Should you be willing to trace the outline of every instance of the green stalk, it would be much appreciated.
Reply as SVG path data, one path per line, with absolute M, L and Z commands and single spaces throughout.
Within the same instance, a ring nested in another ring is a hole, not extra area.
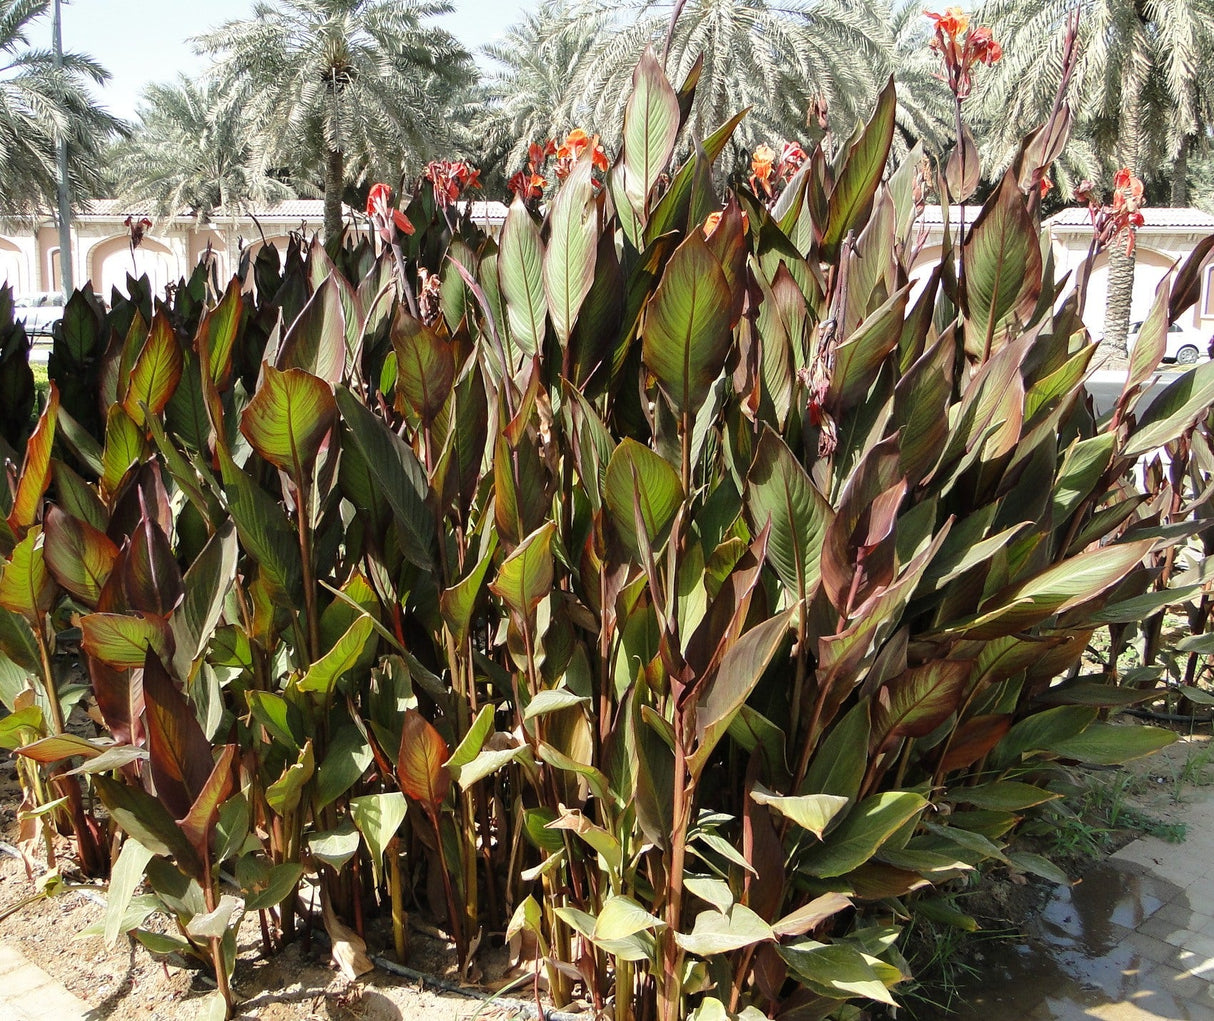
M 407 925 L 407 915 L 404 909 L 404 891 L 400 866 L 399 839 L 394 837 L 388 844 L 388 884 L 390 900 L 394 948 L 399 963 L 406 963 L 408 956 Z

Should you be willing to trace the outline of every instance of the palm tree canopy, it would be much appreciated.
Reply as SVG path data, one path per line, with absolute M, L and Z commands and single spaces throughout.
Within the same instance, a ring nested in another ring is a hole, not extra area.
M 130 139 L 117 146 L 112 157 L 118 197 L 132 207 L 148 202 L 156 216 L 166 216 L 188 209 L 201 223 L 217 213 L 230 215 L 292 197 L 293 189 L 259 168 L 253 158 L 248 110 L 215 80 L 195 81 L 181 75 L 175 82 L 148 86 L 140 111 L 141 122 Z
M 598 32 L 606 19 L 600 12 L 588 12 L 570 5 L 566 0 L 550 0 L 507 30 L 501 42 L 484 47 L 484 53 L 499 66 L 484 82 L 484 105 L 475 120 L 486 165 L 503 164 L 506 174 L 523 166 L 529 143 L 563 136 L 574 124 L 557 119 L 569 92 L 570 84 L 598 42 Z
M 227 81 L 239 86 L 261 137 L 262 160 L 268 165 L 288 164 L 314 174 L 331 153 L 343 154 L 349 178 L 358 183 L 370 176 L 394 179 L 403 169 L 416 170 L 425 159 L 440 152 L 451 133 L 443 112 L 443 101 L 475 76 L 469 55 L 449 33 L 426 24 L 431 18 L 451 11 L 451 4 L 426 0 L 258 0 L 249 19 L 232 21 L 194 40 L 197 49 L 219 57 L 219 71 Z
M 883 6 L 836 0 L 785 0 L 778 6 L 765 0 L 688 0 L 672 31 L 665 70 L 676 85 L 682 82 L 702 54 L 703 68 L 690 120 L 692 136 L 703 137 L 732 115 L 749 106 L 750 112 L 738 131 L 737 142 L 749 149 L 759 142 L 804 135 L 808 106 L 816 98 L 826 101 L 832 124 L 847 133 L 867 110 L 883 80 L 882 69 L 888 58 L 889 25 L 882 17 Z M 595 128 L 619 125 L 634 66 L 645 45 L 654 44 L 660 51 L 669 29 L 673 5 L 666 0 L 642 0 L 631 8 L 631 18 L 611 6 L 587 6 L 587 12 L 606 19 L 592 48 L 575 73 L 561 114 Z
M 983 99 L 983 120 L 989 125 L 991 153 L 1004 153 L 1048 111 L 1058 87 L 1065 20 L 1078 7 L 1080 56 L 1067 98 L 1098 149 L 1111 156 L 1116 145 L 1130 142 L 1137 168 L 1144 171 L 1171 158 L 1183 137 L 1202 131 L 1211 124 L 1210 55 L 1214 50 L 1214 0 L 1037 0 L 993 0 L 981 8 L 975 18 L 991 25 L 1004 46 L 1004 58 L 995 69 Z M 1127 124 L 1135 127 L 1133 140 L 1126 139 Z
M 109 138 L 126 131 L 126 125 L 96 104 L 88 86 L 105 84 L 110 74 L 88 55 L 69 52 L 62 54 L 62 66 L 57 68 L 53 51 L 29 46 L 29 35 L 36 21 L 47 14 L 51 0 L 0 0 L 0 207 L 7 212 L 30 212 L 54 205 L 59 175 L 56 162 L 58 141 L 67 139 L 69 192 L 78 198 L 94 195 L 101 182 L 101 148 Z

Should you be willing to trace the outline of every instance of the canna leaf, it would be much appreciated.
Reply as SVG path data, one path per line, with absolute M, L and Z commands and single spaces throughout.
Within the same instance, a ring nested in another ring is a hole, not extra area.
M 889 791 L 866 799 L 856 806 L 830 834 L 823 844 L 809 848 L 800 865 L 800 870 L 806 875 L 821 878 L 830 878 L 843 875 L 866 863 L 886 840 L 927 807 L 928 802 L 920 795 L 904 791 Z
M 649 545 L 653 548 L 659 548 L 684 496 L 678 474 L 661 456 L 634 440 L 625 438 L 616 448 L 608 461 L 604 479 L 603 497 L 615 528 L 628 547 L 635 552 L 640 550 L 636 529 L 635 505 L 639 503 Z
M 704 402 L 711 386 L 720 374 L 731 346 L 730 313 L 731 293 L 720 264 L 708 248 L 701 233 L 695 232 L 676 248 L 646 309 L 642 329 L 642 360 L 659 384 L 676 414 L 694 416 Z
M 828 212 L 821 239 L 821 255 L 826 262 L 837 258 L 840 245 L 850 230 L 857 229 L 862 215 L 871 202 L 884 172 L 893 136 L 896 106 L 894 85 L 892 77 L 879 95 L 873 115 L 855 142 L 851 145 L 828 201 Z
M 556 527 L 555 522 L 549 521 L 524 539 L 502 563 L 496 579 L 490 586 L 491 590 L 506 602 L 510 609 L 520 617 L 527 618 L 543 598 L 551 592 L 553 585 L 553 564 L 551 546 Z
M 598 208 L 593 196 L 592 157 L 596 142 L 592 140 L 560 188 L 550 214 L 550 236 L 543 262 L 543 285 L 555 333 L 562 348 L 567 346 L 583 302 L 593 282 L 598 240 Z
M 365 840 L 370 853 L 374 877 L 377 885 L 381 882 L 384 852 L 391 844 L 406 814 L 407 806 L 405 796 L 398 791 L 352 798 L 349 803 L 350 815 Z
M 695 718 L 696 736 L 697 741 L 694 753 L 688 757 L 688 766 L 693 776 L 701 775 L 714 748 L 727 731 L 734 718 L 753 690 L 786 638 L 793 611 L 789 610 L 767 620 L 746 632 L 724 655 L 717 670 L 705 685 L 698 701 Z
M 517 195 L 509 208 L 502 230 L 498 260 L 498 273 L 502 294 L 505 300 L 511 338 L 520 346 L 526 355 L 533 356 L 542 348 L 547 322 L 547 306 L 544 285 L 544 250 L 539 231 L 521 199 Z
M 362 667 L 369 667 L 377 642 L 374 638 L 376 621 L 368 616 L 360 616 L 350 626 L 329 651 L 309 666 L 308 670 L 298 683 L 298 690 L 318 694 L 328 701 L 340 679 L 349 671 Z
M 57 385 L 52 381 L 50 385 L 49 399 L 28 442 L 12 505 L 6 519 L 9 529 L 19 535 L 34 524 L 40 511 L 43 497 L 51 478 L 51 456 L 59 410 L 59 393 Z
M 751 798 L 757 803 L 771 808 L 821 839 L 831 822 L 848 803 L 849 798 L 823 794 L 804 795 L 793 797 L 783 797 L 774 794 L 757 784 L 751 792 Z
M 172 636 L 167 621 L 158 615 L 147 613 L 138 616 L 114 613 L 92 613 L 80 617 L 82 633 L 81 647 L 88 654 L 115 668 L 126 669 L 143 667 L 148 652 L 163 660 L 170 659 Z
M 183 369 L 183 354 L 171 324 L 163 310 L 156 310 L 147 338 L 132 369 L 122 407 L 136 426 L 143 426 L 147 414 L 159 416 L 168 404 L 181 378 Z
M 51 607 L 55 594 L 55 582 L 46 563 L 44 537 L 40 528 L 36 526 L 30 529 L 14 549 L 8 562 L 0 566 L 0 607 L 20 616 L 37 628 L 42 628 L 42 617 Z
M 233 277 L 218 305 L 204 312 L 197 330 L 195 346 L 201 358 L 202 370 L 208 374 L 213 385 L 220 390 L 225 389 L 229 383 L 232 369 L 232 353 L 241 326 L 243 311 L 242 284 L 238 277 Z
M 446 404 L 455 380 L 456 368 L 454 345 L 449 341 L 439 337 L 433 330 L 401 309 L 393 319 L 390 335 L 397 358 L 397 386 L 409 405 L 427 428 Z
M 634 72 L 632 91 L 625 106 L 623 128 L 623 164 L 625 168 L 624 189 L 628 201 L 643 226 L 647 217 L 649 196 L 673 153 L 680 125 L 680 113 L 678 99 L 651 47 L 646 48 Z
M 281 372 L 266 362 L 262 369 L 262 380 L 252 399 L 241 415 L 240 430 L 260 456 L 288 474 L 297 486 L 301 486 L 309 476 L 322 445 L 337 416 L 337 408 L 330 386 L 317 376 L 296 367 Z
M 165 670 L 156 654 L 149 648 L 143 660 L 143 686 L 151 774 L 159 800 L 177 820 L 186 819 L 195 803 L 207 788 L 215 769 L 212 750 L 192 707 Z M 222 777 L 215 783 L 222 789 Z M 190 842 L 197 850 L 201 846 Z
M 746 505 L 753 532 L 757 533 L 770 522 L 767 556 L 783 584 L 801 600 L 807 599 L 818 584 L 823 540 L 834 513 L 829 503 L 817 489 L 802 466 L 782 439 L 768 427 L 764 427 L 747 480 Z
M 405 794 L 419 802 L 431 813 L 435 812 L 445 799 L 451 784 L 450 772 L 444 764 L 450 757 L 448 746 L 436 729 L 414 708 L 404 713 L 400 746 L 397 759 L 397 777 Z
M 379 489 L 387 500 L 396 521 L 402 551 L 409 561 L 419 567 L 430 567 L 434 528 L 433 513 L 427 503 L 429 487 L 425 471 L 416 456 L 403 440 L 369 410 L 345 386 L 337 389 L 336 400 L 346 426 Z

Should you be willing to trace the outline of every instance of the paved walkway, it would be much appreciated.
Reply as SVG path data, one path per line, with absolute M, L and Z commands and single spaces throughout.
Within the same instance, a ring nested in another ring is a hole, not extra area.
M 1138 839 L 1092 870 L 1074 888 L 1059 888 L 1033 923 L 1030 939 L 1015 944 L 996 942 L 986 956 L 993 972 L 978 994 L 970 994 L 960 1018 L 987 1021 L 1214 1021 L 1214 794 L 1206 789 L 1186 790 L 1186 841 L 1176 845 L 1151 836 Z
M 42 969 L 26 959 L 19 950 L 9 945 L 0 945 L 0 1018 L 4 1021 L 84 1021 L 89 1006 L 71 993 Z

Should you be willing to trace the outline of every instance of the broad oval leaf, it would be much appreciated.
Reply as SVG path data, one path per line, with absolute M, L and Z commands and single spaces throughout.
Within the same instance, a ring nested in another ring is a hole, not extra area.
M 45 540 L 40 527 L 32 527 L 15 547 L 8 562 L 0 565 L 0 607 L 22 617 L 38 628 L 42 627 L 41 618 L 51 607 L 56 591 L 54 579 L 48 570 L 45 555 Z
M 522 617 L 527 617 L 543 598 L 551 592 L 553 584 L 553 563 L 551 546 L 556 527 L 555 522 L 549 521 L 527 536 L 503 562 L 495 580 L 490 586 L 491 590 L 505 601 L 512 611 Z
M 240 430 L 260 456 L 290 475 L 297 486 L 302 484 L 309 474 L 323 442 L 337 416 L 337 407 L 330 386 L 317 376 L 298 368 L 280 371 L 267 363 L 263 365 L 261 384 L 241 416 Z
M 758 785 L 751 792 L 751 798 L 757 803 L 771 808 L 821 839 L 831 822 L 848 803 L 849 798 L 825 794 L 815 794 L 796 796 L 779 796 Z
M 163 661 L 171 660 L 172 637 L 167 621 L 155 614 L 130 615 L 113 613 L 91 613 L 80 617 L 82 633 L 81 647 L 88 654 L 113 667 L 127 669 L 144 666 L 145 656 L 150 651 Z
M 400 309 L 393 320 L 390 336 L 397 358 L 397 386 L 408 404 L 424 425 L 429 426 L 445 405 L 453 387 L 456 373 L 456 363 L 453 343 L 440 337 L 429 327 Z
M 866 863 L 889 837 L 926 808 L 928 803 L 921 795 L 905 791 L 890 791 L 866 799 L 856 806 L 830 834 L 823 844 L 810 848 L 802 862 L 801 868 L 806 875 L 824 878 L 841 876 Z
M 404 713 L 400 746 L 397 759 L 397 778 L 405 794 L 422 804 L 430 812 L 435 812 L 445 799 L 451 784 L 450 772 L 444 764 L 450 757 L 448 746 L 436 729 L 414 708 Z
M 567 346 L 583 302 L 593 282 L 598 240 L 598 211 L 594 196 L 592 153 L 596 144 L 593 139 L 560 188 L 551 212 L 549 241 L 543 264 L 543 284 L 554 329 L 561 347 Z
M 702 957 L 725 953 L 775 938 L 771 926 L 752 909 L 742 904 L 735 904 L 725 913 L 714 910 L 703 911 L 697 915 L 690 933 L 675 935 L 675 941 L 684 950 Z
M 659 546 L 684 496 L 678 474 L 664 458 L 635 440 L 625 438 L 615 449 L 606 467 L 603 497 L 617 531 L 631 550 L 639 550 L 636 528 L 636 508 L 638 504 L 650 544 L 654 549 Z
M 183 369 L 183 353 L 172 326 L 163 310 L 157 310 L 144 345 L 132 369 L 122 407 L 138 427 L 144 424 L 145 414 L 160 415 L 168 404 L 181 378 Z
M 732 341 L 730 322 L 731 293 L 721 265 L 709 249 L 700 232 L 694 232 L 675 250 L 647 307 L 642 328 L 642 360 L 669 400 L 676 414 L 695 415 L 724 366 Z
M 57 385 L 51 381 L 48 402 L 28 442 L 11 509 L 7 517 L 7 523 L 10 529 L 17 534 L 33 525 L 37 518 L 44 494 L 51 478 L 51 454 L 59 411 L 59 391 Z
M 651 47 L 646 48 L 634 72 L 632 91 L 625 106 L 623 132 L 623 164 L 626 169 L 624 188 L 628 201 L 643 226 L 647 217 L 649 196 L 673 153 L 680 126 L 680 115 L 678 99 Z
M 397 791 L 352 798 L 349 803 L 350 815 L 361 832 L 371 853 L 371 860 L 376 883 L 381 881 L 383 869 L 383 857 L 405 817 L 407 806 L 405 796 Z
M 752 527 L 756 533 L 770 522 L 767 557 L 783 584 L 802 601 L 812 592 L 820 579 L 820 562 L 823 539 L 834 512 L 826 498 L 816 488 L 804 469 L 781 438 L 765 426 L 747 479 L 746 504 Z
M 516 196 L 507 214 L 502 230 L 497 266 L 501 291 L 505 300 L 510 336 L 529 357 L 542 348 L 547 322 L 547 306 L 544 285 L 544 250 L 538 229 L 520 198 Z

